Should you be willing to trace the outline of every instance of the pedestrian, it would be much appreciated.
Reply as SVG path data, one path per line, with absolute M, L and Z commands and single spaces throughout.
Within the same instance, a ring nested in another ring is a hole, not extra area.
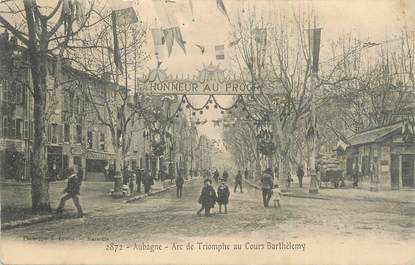
M 358 187 L 359 177 L 359 173 L 358 166 L 357 163 L 354 169 L 353 176 L 353 187 L 356 188 Z
M 184 183 L 184 179 L 181 173 L 179 173 L 176 178 L 176 190 L 177 188 L 176 192 L 177 198 L 181 198 L 182 196 L 183 185 Z
M 213 175 L 213 177 L 216 183 L 217 182 L 219 181 L 219 173 L 217 169 L 216 169 Z
M 262 184 L 262 191 L 263 201 L 264 207 L 268 207 L 271 194 L 273 186 L 272 170 L 269 168 L 267 168 L 264 172 L 262 176 L 261 182 Z
M 222 177 L 225 181 L 226 183 L 229 177 L 229 175 L 227 171 L 226 172 L 226 168 L 223 173 Z
M 302 188 L 303 185 L 302 184 L 303 179 L 304 175 L 304 171 L 302 166 L 300 166 L 302 165 L 298 166 L 297 173 L 296 171 L 298 179 L 300 188 Z
M 217 198 L 216 193 L 212 186 L 211 187 L 212 182 L 210 179 L 206 179 L 205 181 L 204 179 L 204 186 L 201 192 L 201 194 L 198 200 L 199 204 L 202 204 L 201 209 L 198 210 L 197 213 L 198 216 L 201 216 L 201 213 L 204 209 L 205 213 L 205 216 L 210 216 L 210 209 L 213 208 L 216 202 Z
M 281 190 L 280 189 L 278 184 L 275 184 L 273 189 L 272 190 L 272 197 L 274 204 L 274 208 L 280 207 Z
M 152 177 L 147 170 L 145 170 L 143 178 L 144 192 L 147 194 L 151 193 L 150 192 L 151 187 L 154 183 L 154 181 Z
M 141 189 L 142 177 L 142 169 L 137 169 L 136 172 L 136 181 L 137 189 L 137 193 L 141 193 Z
M 221 183 L 218 187 L 217 192 L 218 199 L 217 200 L 219 207 L 219 213 L 222 213 L 221 209 L 222 207 L 220 206 L 224 205 L 225 213 L 226 215 L 227 213 L 227 205 L 229 201 L 230 192 L 228 187 L 223 179 L 221 179 Z
M 77 167 L 77 171 L 76 173 L 72 167 L 68 171 L 69 175 L 68 179 L 67 186 L 63 192 L 63 193 L 67 193 L 61 199 L 56 211 L 58 215 L 62 214 L 65 203 L 67 200 L 72 199 L 75 206 L 77 210 L 78 215 L 77 213 L 78 218 L 82 218 L 83 217 L 83 213 L 82 208 L 79 201 L 78 195 L 80 195 L 80 187 L 82 183 L 82 174 L 81 170 Z
M 238 185 L 240 188 L 240 192 L 243 193 L 242 188 L 242 175 L 240 170 L 238 170 L 238 172 L 235 177 L 235 183 L 234 192 L 236 192 Z
M 247 168 L 246 167 L 244 174 L 245 179 L 249 179 L 249 172 Z
M 292 171 L 288 170 L 287 175 L 287 188 L 288 190 L 291 186 L 291 183 L 293 180 L 291 176 L 291 172 Z
M 134 172 L 132 171 L 128 171 L 129 180 L 129 184 L 130 194 L 133 195 L 134 193 L 135 182 L 136 176 Z

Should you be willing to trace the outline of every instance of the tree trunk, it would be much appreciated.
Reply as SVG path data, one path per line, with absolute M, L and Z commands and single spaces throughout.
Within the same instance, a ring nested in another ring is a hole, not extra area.
M 32 74 L 34 105 L 34 111 L 33 115 L 34 119 L 33 164 L 33 170 L 31 173 L 32 210 L 36 212 L 45 211 L 50 211 L 49 184 L 47 178 L 47 151 L 46 126 L 46 96 L 47 84 L 46 80 L 47 76 L 47 48 L 48 44 L 47 35 L 47 26 L 46 21 L 42 21 L 42 31 L 39 48 L 36 42 L 35 23 L 33 17 L 33 10 L 32 8 L 33 2 L 29 1 L 24 1 L 26 15 L 29 35 L 29 44 L 28 48 L 29 54 L 30 66 Z

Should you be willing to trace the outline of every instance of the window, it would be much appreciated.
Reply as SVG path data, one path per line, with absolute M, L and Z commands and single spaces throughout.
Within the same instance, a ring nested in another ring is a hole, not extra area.
M 4 137 L 8 137 L 9 135 L 9 124 L 8 119 L 9 118 L 5 117 L 3 119 L 3 135 Z
M 80 143 L 78 144 L 82 143 L 82 127 L 81 125 L 77 125 L 76 128 L 76 143 Z
M 15 126 L 16 139 L 22 139 L 23 133 L 22 135 L 23 131 L 23 120 L 19 119 L 17 119 L 15 120 L 15 124 L 16 128 Z
M 9 124 L 9 135 L 7 135 L 11 138 L 15 138 L 16 134 L 16 127 L 15 120 L 10 120 L 8 124 Z
M 92 131 L 88 131 L 87 133 L 87 137 L 88 149 L 92 149 L 93 147 L 93 133 Z
M 63 135 L 64 133 L 64 141 L 65 143 L 69 143 L 70 141 L 70 125 L 67 123 L 66 123 L 62 126 L 64 126 Z
M 24 123 L 24 139 L 29 139 L 29 122 L 26 120 Z
M 105 151 L 105 135 L 104 133 L 100 133 L 100 139 L 99 148 L 101 151 Z
M 48 139 L 49 143 L 56 144 L 58 143 L 58 139 L 57 135 L 58 133 L 58 124 L 51 124 L 49 125 L 48 134 Z

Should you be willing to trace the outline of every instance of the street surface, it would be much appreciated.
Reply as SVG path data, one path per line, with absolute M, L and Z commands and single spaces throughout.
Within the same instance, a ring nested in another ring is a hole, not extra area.
M 415 202 L 400 203 L 391 201 L 361 200 L 341 198 L 326 200 L 321 200 L 287 197 L 282 198 L 282 207 L 278 209 L 262 207 L 262 199 L 260 191 L 244 186 L 244 193 L 233 193 L 233 184 L 229 185 L 231 190 L 230 204 L 228 208 L 228 214 L 219 214 L 217 205 L 213 210 L 214 215 L 210 217 L 199 217 L 195 214 L 199 207 L 197 201 L 202 185 L 202 179 L 198 178 L 185 185 L 182 199 L 176 199 L 174 189 L 162 194 L 155 195 L 139 201 L 127 204 L 121 203 L 110 203 L 99 208 L 91 209 L 85 208 L 86 216 L 82 219 L 69 218 L 23 227 L 2 231 L 2 239 L 19 239 L 28 238 L 37 239 L 59 237 L 66 240 L 90 240 L 94 238 L 120 242 L 130 242 L 138 240 L 154 241 L 159 240 L 183 240 L 215 237 L 228 238 L 247 238 L 251 237 L 278 240 L 309 238 L 330 237 L 345 239 L 368 239 L 402 241 L 411 240 L 415 234 Z M 67 201 L 67 210 L 73 210 L 72 201 Z

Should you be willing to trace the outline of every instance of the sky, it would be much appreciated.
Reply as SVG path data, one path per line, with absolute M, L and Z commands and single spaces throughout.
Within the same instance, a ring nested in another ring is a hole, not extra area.
M 317 15 L 317 26 L 322 28 L 322 42 L 321 53 L 324 54 L 329 42 L 335 40 L 340 36 L 348 33 L 365 40 L 373 42 L 380 42 L 398 37 L 402 28 L 405 24 L 414 29 L 415 13 L 415 1 L 405 0 L 322 0 L 315 1 L 265 0 L 223 0 L 231 21 L 217 8 L 216 0 L 192 0 L 193 14 L 190 8 L 189 0 L 138 0 L 135 7 L 141 20 L 152 28 L 167 28 L 173 26 L 171 16 L 175 17 L 182 33 L 183 38 L 186 42 L 186 53 L 175 43 L 172 54 L 163 60 L 162 68 L 171 74 L 185 77 L 194 75 L 206 65 L 212 63 L 225 69 L 229 68 L 229 52 L 227 44 L 233 40 L 230 33 L 232 28 L 231 24 L 238 11 L 246 8 L 255 6 L 257 12 L 266 17 L 278 11 L 286 12 L 314 10 Z M 211 138 L 221 138 L 220 128 L 216 127 L 209 121 L 205 126 L 199 126 L 199 131 Z M 220 112 L 212 108 L 202 115 L 197 115 L 194 119 L 209 120 L 221 118 Z M 216 60 L 214 46 L 225 44 L 225 60 Z M 149 34 L 148 48 L 150 53 L 154 54 L 152 35 Z M 194 104 L 203 104 L 205 97 L 191 97 Z M 232 103 L 230 97 L 223 97 L 219 99 L 225 106 Z M 159 1 L 167 8 L 160 11 L 153 1 Z M 148 68 L 154 68 L 156 61 L 154 58 L 147 63 Z M 195 44 L 203 45 L 207 51 L 203 54 Z

